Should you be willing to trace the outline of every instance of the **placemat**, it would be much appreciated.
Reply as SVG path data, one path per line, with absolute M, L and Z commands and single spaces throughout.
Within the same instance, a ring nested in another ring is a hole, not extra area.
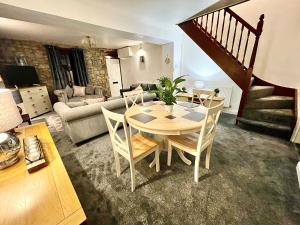
M 200 122 L 201 120 L 205 118 L 205 114 L 204 113 L 196 112 L 191 112 L 187 114 L 182 117 L 183 118 L 191 120 L 196 122 Z
M 178 102 L 177 104 L 184 107 L 189 108 L 194 108 L 199 106 L 199 105 L 194 103 L 188 102 Z
M 156 119 L 156 117 L 142 113 L 141 113 L 134 115 L 129 118 L 131 118 L 143 123 L 147 123 L 155 119 Z

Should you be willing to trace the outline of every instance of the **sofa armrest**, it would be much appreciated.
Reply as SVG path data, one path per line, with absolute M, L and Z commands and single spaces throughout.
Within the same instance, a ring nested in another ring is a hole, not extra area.
M 54 94 L 57 96 L 59 101 L 62 102 L 66 102 L 68 101 L 67 92 L 66 94 L 65 90 L 61 89 L 62 90 L 54 90 Z

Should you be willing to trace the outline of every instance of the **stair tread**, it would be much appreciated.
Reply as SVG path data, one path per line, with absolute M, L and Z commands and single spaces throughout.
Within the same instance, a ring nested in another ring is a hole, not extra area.
M 272 86 L 257 86 L 255 85 L 250 87 L 250 91 L 260 90 L 269 89 L 274 89 L 274 87 Z
M 292 100 L 293 102 L 294 98 L 293 97 L 287 96 L 281 96 L 271 95 L 273 96 L 269 96 L 256 99 L 254 100 L 279 100 L 288 101 Z
M 293 117 L 293 110 L 291 109 L 251 109 L 251 110 L 263 113 L 265 113 L 281 116 L 288 116 Z
M 263 127 L 273 129 L 284 131 L 289 131 L 290 133 L 293 129 L 289 126 L 285 125 L 281 125 L 276 123 L 265 122 L 252 120 L 241 117 L 238 117 L 237 120 L 241 122 L 246 123 L 251 125 Z

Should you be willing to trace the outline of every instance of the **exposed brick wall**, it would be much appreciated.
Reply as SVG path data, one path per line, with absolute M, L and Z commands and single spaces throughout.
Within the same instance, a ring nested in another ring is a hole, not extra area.
M 40 81 L 47 86 L 49 92 L 52 92 L 54 89 L 51 69 L 50 68 L 46 50 L 43 43 L 31 41 L 20 40 L 4 39 L 0 39 L 0 65 L 11 64 L 16 64 L 15 57 L 18 56 L 25 56 L 27 64 L 35 67 L 39 76 Z M 108 81 L 108 77 L 106 65 L 105 56 L 106 56 L 117 50 L 110 49 L 95 48 L 91 49 L 85 49 L 84 52 L 87 71 L 88 72 L 91 84 L 101 86 L 105 91 L 110 96 L 110 90 Z M 67 48 L 71 48 L 75 46 L 65 46 L 57 45 L 60 47 Z
M 94 48 L 92 49 L 85 49 L 84 51 L 86 67 L 87 67 L 87 71 L 89 75 L 90 81 L 93 85 L 97 85 L 102 87 L 104 90 L 106 94 L 110 96 L 110 89 L 106 64 L 105 56 L 109 55 L 111 53 L 112 49 L 106 49 Z

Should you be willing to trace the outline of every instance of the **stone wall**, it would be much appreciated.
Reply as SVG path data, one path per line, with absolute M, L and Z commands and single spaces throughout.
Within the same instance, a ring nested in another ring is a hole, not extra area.
M 110 96 L 111 95 L 109 83 L 107 70 L 105 56 L 106 56 L 110 54 L 112 50 L 110 49 L 106 49 L 95 48 L 91 49 L 85 49 L 84 52 L 86 66 L 90 81 L 93 85 L 97 85 L 102 87 L 104 90 L 106 95 Z
M 31 41 L 19 40 L 4 39 L 0 39 L 0 65 L 11 64 L 16 64 L 15 57 L 18 56 L 25 56 L 27 64 L 35 67 L 39 76 L 40 81 L 47 86 L 50 93 L 54 90 L 54 88 L 51 69 L 50 68 L 46 50 L 43 43 Z M 86 66 L 90 81 L 91 84 L 101 86 L 105 91 L 108 96 L 110 96 L 110 90 L 106 65 L 105 56 L 109 55 L 117 51 L 112 49 L 92 48 L 94 49 L 85 49 L 84 52 Z M 75 46 L 66 46 L 56 45 L 64 48 L 71 48 Z

